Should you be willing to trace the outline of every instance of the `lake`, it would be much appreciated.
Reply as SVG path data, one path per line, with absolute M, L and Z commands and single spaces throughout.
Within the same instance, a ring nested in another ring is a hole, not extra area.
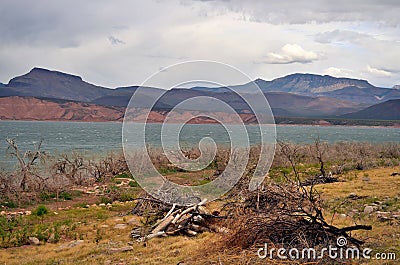
M 122 123 L 82 122 L 12 121 L 0 121 L 0 167 L 7 168 L 13 160 L 5 152 L 7 147 L 6 138 L 15 138 L 21 150 L 32 149 L 34 145 L 43 138 L 42 149 L 53 154 L 76 151 L 86 154 L 103 154 L 113 151 L 120 151 L 122 147 Z M 276 130 L 277 139 L 299 143 L 311 143 L 317 136 L 323 141 L 332 143 L 345 141 L 350 142 L 369 142 L 373 143 L 394 142 L 400 142 L 400 128 L 384 127 L 359 127 L 325 126 L 297 125 L 289 126 L 277 125 Z M 181 145 L 192 145 L 204 137 L 211 137 L 218 144 L 229 144 L 229 135 L 221 125 L 209 124 L 188 124 L 183 127 L 179 137 Z M 160 133 L 161 124 L 148 124 L 146 133 L 147 144 L 156 146 L 160 145 Z M 259 131 L 255 125 L 246 126 L 251 144 L 257 144 L 260 140 Z M 234 126 L 230 127 L 234 131 Z

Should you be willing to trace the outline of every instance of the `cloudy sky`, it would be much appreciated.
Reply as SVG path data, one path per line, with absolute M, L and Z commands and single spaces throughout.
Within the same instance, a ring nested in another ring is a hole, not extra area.
M 110 87 L 140 84 L 150 75 L 169 65 L 189 60 L 213 60 L 233 65 L 253 78 L 262 78 L 268 80 L 295 72 L 325 74 L 366 79 L 375 85 L 389 87 L 400 83 L 400 3 L 396 0 L 346 0 L 326 1 L 299 0 L 295 1 L 217 0 L 198 1 L 190 0 L 134 0 L 109 1 L 103 0 L 70 1 L 38 0 L 1 0 L 0 8 L 0 82 L 7 83 L 11 77 L 23 74 L 36 66 L 80 75 L 88 82 Z

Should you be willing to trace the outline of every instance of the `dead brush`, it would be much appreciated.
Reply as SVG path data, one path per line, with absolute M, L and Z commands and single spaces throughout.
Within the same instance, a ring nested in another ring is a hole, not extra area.
M 340 228 L 330 225 L 325 221 L 320 203 L 319 196 L 308 187 L 307 188 L 291 183 L 287 184 L 272 184 L 262 189 L 249 193 L 242 201 L 235 204 L 230 204 L 227 210 L 231 213 L 228 221 L 229 225 L 229 235 L 224 240 L 225 246 L 230 248 L 249 249 L 261 247 L 266 243 L 273 246 L 302 249 L 307 248 L 321 249 L 330 245 L 335 246 L 338 237 L 344 237 L 353 245 L 359 248 L 364 242 L 351 236 L 349 232 L 360 229 L 369 230 L 373 228 L 368 225 L 357 225 Z

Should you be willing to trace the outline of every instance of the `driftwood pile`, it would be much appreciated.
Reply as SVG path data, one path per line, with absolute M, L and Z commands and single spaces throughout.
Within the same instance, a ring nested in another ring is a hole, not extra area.
M 131 237 L 139 242 L 148 240 L 157 237 L 163 237 L 182 234 L 190 236 L 194 236 L 201 232 L 211 231 L 215 232 L 220 231 L 215 220 L 226 217 L 220 216 L 216 213 L 210 214 L 204 206 L 206 200 L 199 202 L 199 203 L 184 207 L 173 204 L 165 215 L 159 219 L 152 225 L 147 226 L 147 228 L 140 227 L 136 228 L 131 231 Z M 165 205 L 158 201 L 150 199 L 143 199 L 146 201 L 151 201 L 154 210 L 154 204 L 158 205 L 158 212 L 153 212 L 154 216 L 158 216 L 166 209 Z M 151 204 L 147 203 L 147 207 Z
M 309 188 L 305 188 L 296 184 L 273 184 L 256 191 L 250 193 L 241 201 L 235 205 L 231 205 L 227 204 L 225 208 L 231 212 L 232 226 L 230 227 L 230 236 L 224 241 L 231 247 L 237 247 L 245 249 L 269 243 L 273 245 L 282 245 L 286 247 L 291 247 L 302 248 L 312 246 L 319 246 L 324 247 L 331 244 L 335 245 L 337 237 L 345 237 L 349 243 L 358 246 L 364 242 L 351 236 L 349 232 L 361 229 L 366 230 L 370 230 L 372 226 L 364 225 L 358 225 L 340 228 L 334 226 L 328 223 L 324 218 L 319 196 Z

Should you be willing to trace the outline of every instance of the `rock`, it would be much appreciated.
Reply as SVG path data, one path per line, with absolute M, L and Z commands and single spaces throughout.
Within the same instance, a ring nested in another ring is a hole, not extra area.
M 221 227 L 217 228 L 217 230 L 218 233 L 228 234 L 230 230 L 228 228 L 224 227 Z
M 358 195 L 356 193 L 352 192 L 348 195 L 348 198 L 358 198 Z
M 127 221 L 128 226 L 129 225 L 136 225 L 134 226 L 139 225 L 139 221 L 135 218 L 134 217 L 130 219 Z
M 379 221 L 384 222 L 384 221 L 388 221 L 392 218 L 390 217 L 391 213 L 390 212 L 386 212 L 378 211 L 377 210 L 376 215 L 379 220 Z
M 99 227 L 103 228 L 108 228 L 110 226 L 104 224 Z
M 50 243 L 56 243 L 55 236 L 55 235 L 53 232 L 48 239 L 47 242 Z
M 110 254 L 123 252 L 132 251 L 134 248 L 131 246 L 124 246 L 126 247 L 116 248 L 110 248 L 109 251 Z
M 346 219 L 347 215 L 345 214 L 341 214 L 340 213 L 339 218 L 344 219 Z
M 116 224 L 114 227 L 114 229 L 122 229 L 120 230 L 125 229 L 129 226 L 126 224 Z
M 35 237 L 29 237 L 28 239 L 28 243 L 31 245 L 39 245 L 40 243 L 39 239 Z
M 25 215 L 31 215 L 32 213 L 32 212 L 27 210 L 26 212 L 25 210 Z
M 374 207 L 369 205 L 365 206 L 363 213 L 364 211 L 365 214 L 369 214 L 373 212 L 374 211 Z
M 368 177 L 364 177 L 363 176 L 362 181 L 367 182 L 371 181 L 370 180 L 370 178 Z
M 101 207 L 105 207 L 107 205 L 104 203 L 100 203 L 99 206 Z
M 84 240 L 76 240 L 69 242 L 62 245 L 57 249 L 60 250 L 72 248 L 80 245 L 84 243 Z
M 376 214 L 377 216 L 381 216 L 382 215 L 387 216 L 391 214 L 391 212 L 389 212 L 377 211 Z

